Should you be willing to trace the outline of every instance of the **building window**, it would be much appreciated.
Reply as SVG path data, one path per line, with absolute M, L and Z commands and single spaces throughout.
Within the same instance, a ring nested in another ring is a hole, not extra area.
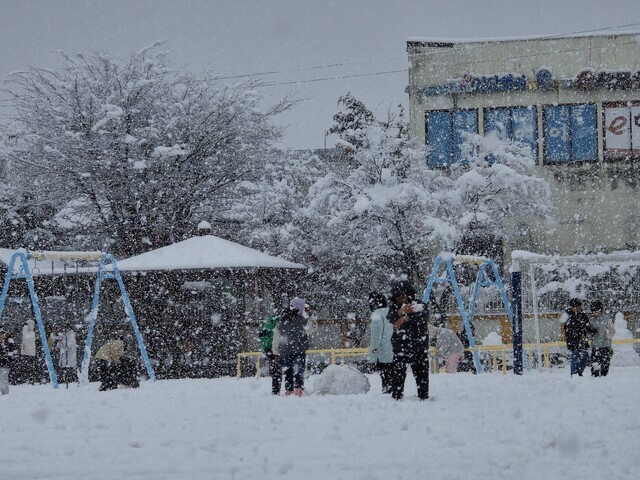
M 534 105 L 525 107 L 488 108 L 484 110 L 484 126 L 485 134 L 494 133 L 502 140 L 516 141 L 528 146 L 530 148 L 533 159 L 537 162 L 538 153 L 537 140 L 538 136 L 537 117 L 537 109 Z
M 608 103 L 603 104 L 604 116 L 604 155 L 606 159 L 635 158 L 640 157 L 640 102 Z
M 436 167 L 446 167 L 452 163 L 463 161 L 462 146 L 464 142 L 464 133 L 478 133 L 478 110 L 437 110 L 425 112 L 426 142 L 429 148 L 428 161 L 429 166 Z
M 597 161 L 597 142 L 596 109 L 595 104 L 579 104 L 573 105 L 544 106 L 545 163 L 562 163 L 592 161 Z

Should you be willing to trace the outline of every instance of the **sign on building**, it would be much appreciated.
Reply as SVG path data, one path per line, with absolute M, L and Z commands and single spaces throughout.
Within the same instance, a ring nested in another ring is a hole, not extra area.
M 612 158 L 618 158 L 634 156 L 640 156 L 640 104 L 628 104 L 612 103 L 603 105 L 604 110 L 605 148 L 605 157 Z

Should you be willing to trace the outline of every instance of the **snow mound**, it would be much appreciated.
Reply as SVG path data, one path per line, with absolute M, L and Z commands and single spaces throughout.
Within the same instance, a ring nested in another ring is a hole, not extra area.
M 319 376 L 314 382 L 313 394 L 323 395 L 327 394 L 334 395 L 366 394 L 370 389 L 370 383 L 367 377 L 356 368 L 348 365 L 329 365 Z
M 611 362 L 611 366 L 640 366 L 640 357 L 634 348 L 634 344 L 614 344 L 613 347 L 614 353 Z M 614 340 L 623 340 L 632 339 L 633 336 L 622 313 L 618 312 L 615 316 L 614 326 L 615 330 Z
M 496 332 L 491 331 L 485 338 L 482 342 L 483 347 L 484 346 L 495 346 L 502 345 L 502 339 L 500 335 Z

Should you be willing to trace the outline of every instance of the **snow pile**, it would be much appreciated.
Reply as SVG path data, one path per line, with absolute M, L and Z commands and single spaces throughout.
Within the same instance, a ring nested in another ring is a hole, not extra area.
M 314 381 L 312 393 L 322 395 L 341 395 L 366 394 L 370 389 L 370 383 L 367 377 L 356 368 L 349 365 L 329 365 Z
M 640 366 L 640 357 L 634 348 L 634 344 L 613 344 L 614 353 L 611 362 L 611 366 Z M 615 317 L 614 327 L 615 331 L 614 340 L 624 340 L 633 339 L 632 333 L 628 328 L 627 322 L 621 312 L 618 312 Z
M 498 333 L 494 332 L 490 332 L 485 338 L 482 342 L 483 347 L 484 346 L 495 346 L 502 345 L 502 339 L 500 335 Z

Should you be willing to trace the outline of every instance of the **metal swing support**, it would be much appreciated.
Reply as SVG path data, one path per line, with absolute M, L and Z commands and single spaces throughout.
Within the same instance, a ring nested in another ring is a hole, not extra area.
M 98 275 L 95 287 L 91 310 L 89 316 L 89 324 L 87 337 L 83 357 L 81 370 L 83 381 L 88 382 L 88 374 L 91 355 L 91 347 L 94 329 L 98 313 L 98 308 L 101 284 L 103 279 L 115 279 L 119 286 L 126 312 L 130 319 L 149 379 L 155 381 L 156 379 L 155 374 L 147 353 L 132 307 L 121 276 L 114 257 L 111 254 L 103 253 L 98 268 Z
M 471 321 L 477 297 L 481 287 L 492 286 L 497 286 L 500 292 L 502 300 L 512 325 L 514 327 L 514 317 L 504 286 L 497 268 L 492 259 L 481 257 L 469 257 L 449 255 L 439 255 L 436 259 L 423 296 L 423 302 L 428 303 L 431 292 L 435 283 L 447 283 L 451 284 L 464 325 L 470 348 L 475 348 L 476 346 L 471 329 Z M 473 263 L 480 264 L 472 294 L 470 298 L 468 309 L 464 304 L 453 266 L 453 260 L 463 263 Z M 474 363 L 478 373 L 483 373 L 483 369 L 477 350 L 472 350 Z M 444 262 L 446 271 L 445 276 L 438 276 L 439 269 Z M 487 274 L 487 268 L 490 268 L 493 279 Z
M 32 273 L 28 263 L 28 259 L 35 258 L 25 251 L 17 251 L 12 256 L 8 266 L 8 270 L 0 298 L 0 319 L 3 312 L 8 294 L 10 283 L 12 279 L 25 279 L 26 281 L 31 300 L 36 321 L 44 352 L 47 369 L 51 383 L 54 389 L 58 389 L 58 379 L 49 349 L 41 313 L 37 296 L 35 291 Z M 16 261 L 21 269 L 16 273 L 14 269 Z

